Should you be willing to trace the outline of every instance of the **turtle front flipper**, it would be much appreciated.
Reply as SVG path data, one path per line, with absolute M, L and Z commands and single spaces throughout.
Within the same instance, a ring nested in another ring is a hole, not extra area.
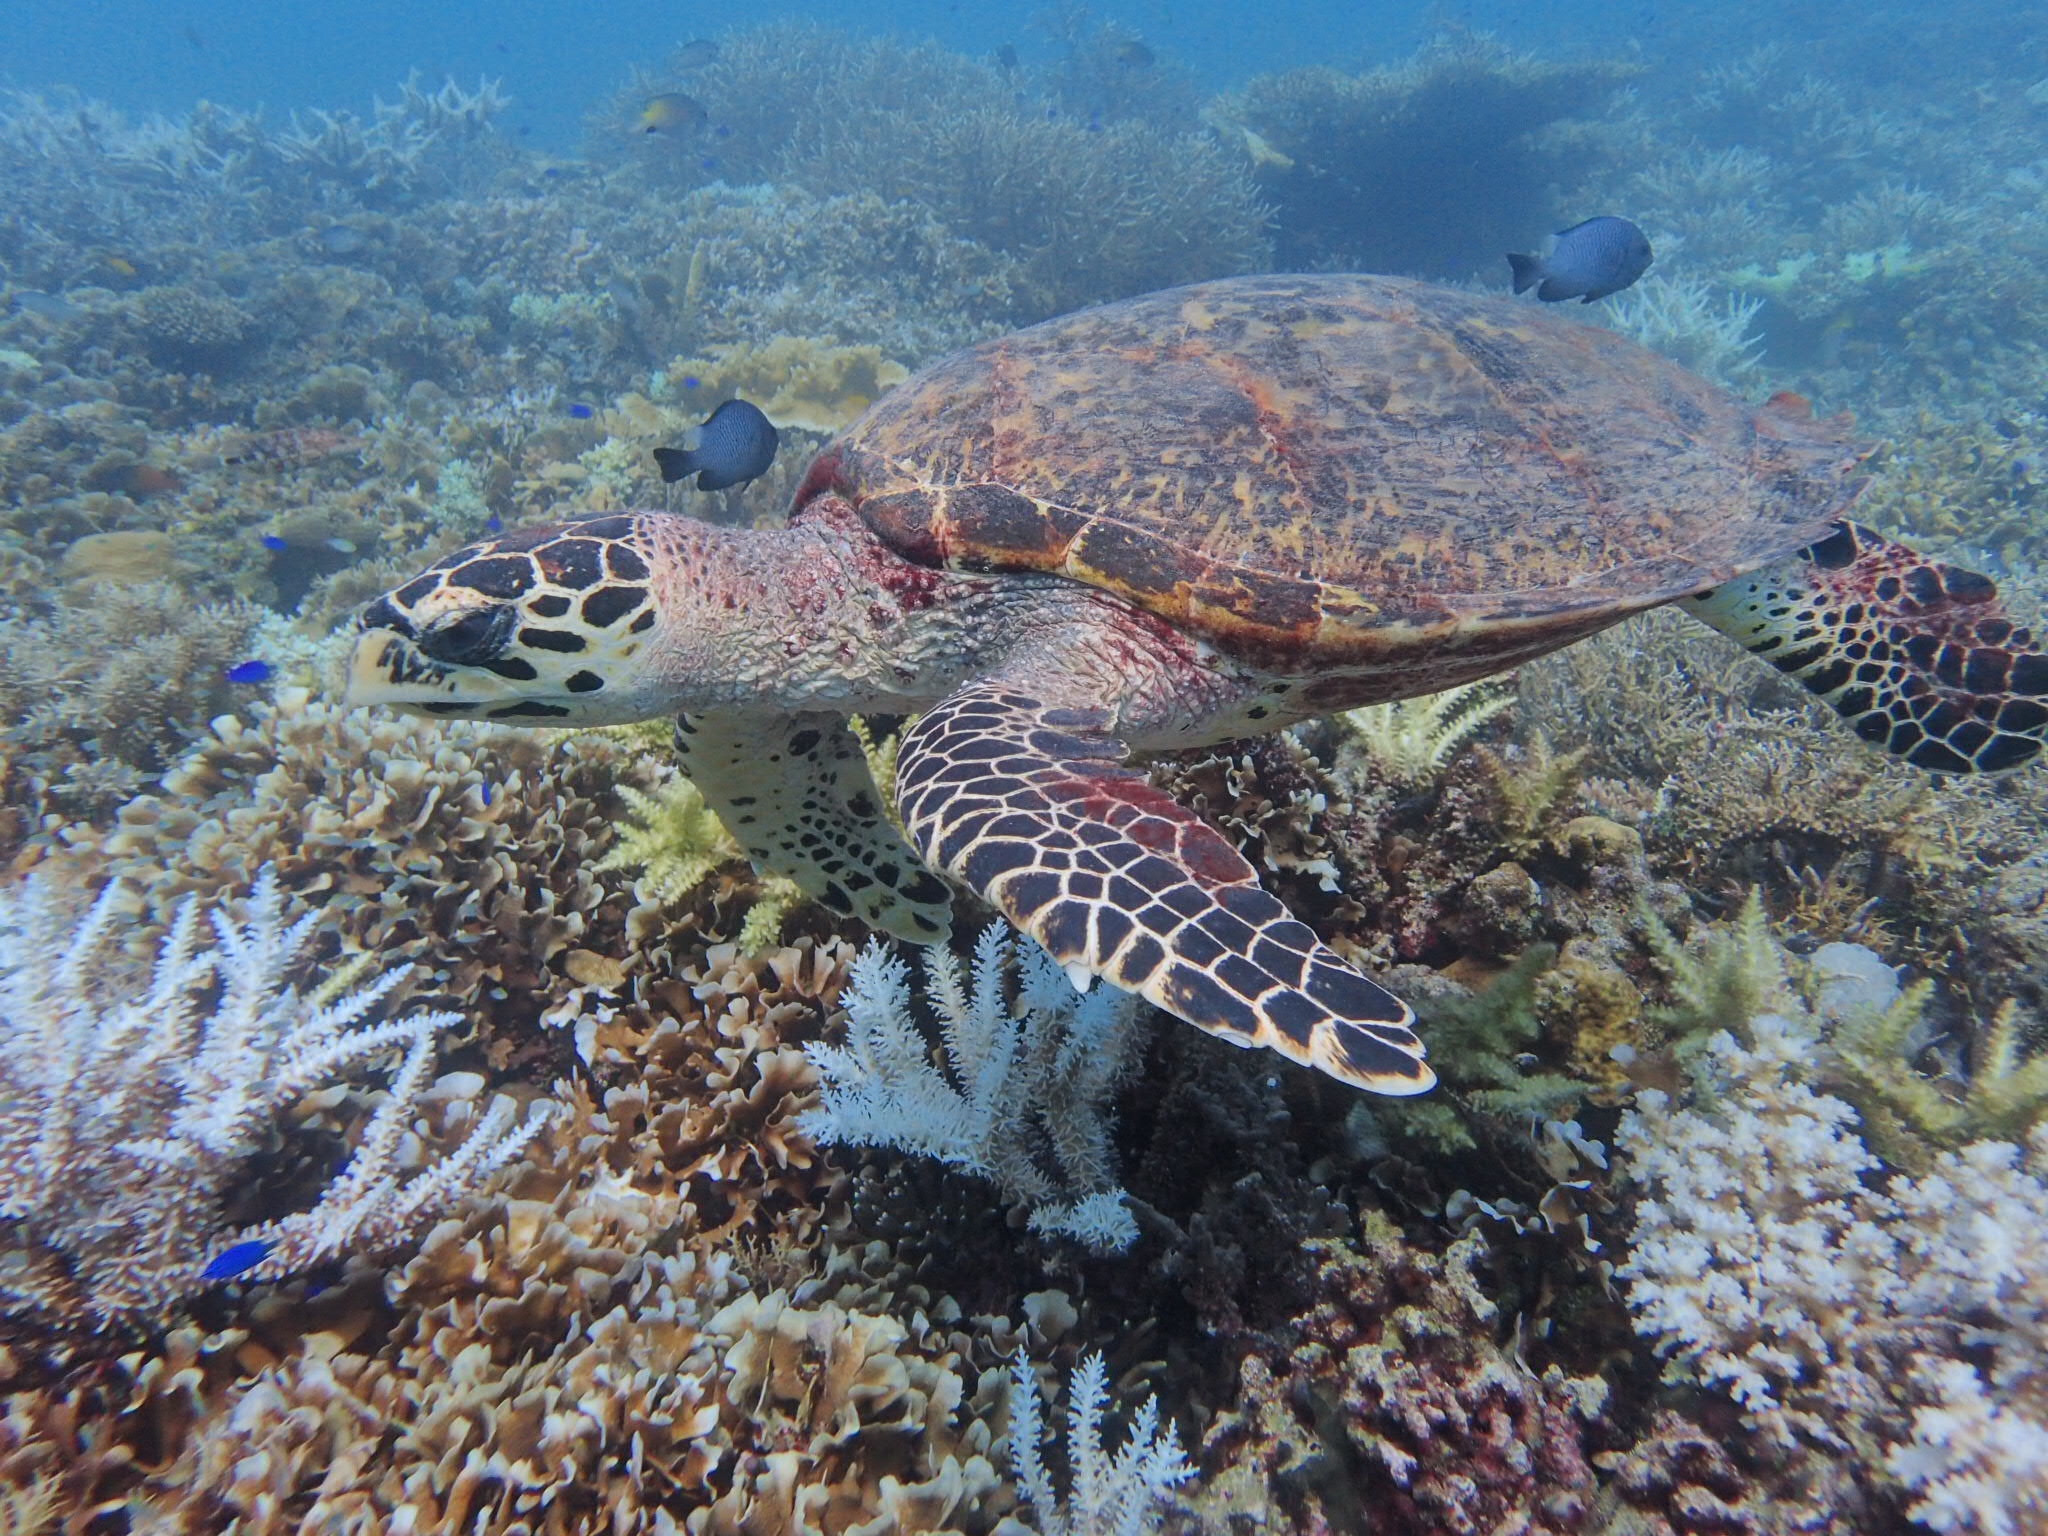
M 2009 618 L 1989 577 L 1941 563 L 1855 523 L 1843 521 L 1825 538 L 1793 557 L 1682 602 L 1688 610 L 1808 688 L 1848 721 L 1860 737 L 1923 769 L 1951 773 L 2004 771 L 2024 765 L 2040 753 L 2048 733 L 2048 661 L 2030 632 Z
M 1049 707 L 995 680 L 966 685 L 922 716 L 904 736 L 897 764 L 897 799 L 910 839 L 931 865 L 979 892 L 1063 964 L 1079 985 L 1097 975 L 1236 1045 L 1268 1047 L 1352 1085 L 1386 1094 L 1418 1094 L 1435 1083 L 1406 1005 L 1347 965 L 1258 883 L 1252 867 L 1222 836 L 1123 762 L 1126 752 L 1102 710 Z
M 674 741 L 681 768 L 760 870 L 790 877 L 807 895 L 873 929 L 917 943 L 935 943 L 951 934 L 951 892 L 906 846 L 889 821 L 858 740 L 838 715 L 804 714 L 765 717 L 711 714 L 679 716 Z

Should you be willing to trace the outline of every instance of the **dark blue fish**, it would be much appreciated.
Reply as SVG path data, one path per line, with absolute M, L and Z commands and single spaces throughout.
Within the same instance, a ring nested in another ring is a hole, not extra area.
M 202 1278 L 208 1281 L 232 1279 L 256 1267 L 268 1257 L 273 1245 L 266 1240 L 257 1239 L 238 1243 L 226 1249 L 210 1261 L 202 1273 Z
M 504 527 L 502 518 L 493 513 L 487 520 L 485 526 L 486 532 L 497 533 L 502 531 Z
M 698 376 L 692 375 L 685 375 L 682 381 L 683 387 L 687 390 L 694 390 L 700 387 L 702 382 Z
M 494 795 L 493 785 L 487 782 L 479 786 L 480 799 L 483 807 L 490 808 Z
M 567 414 L 574 419 L 583 420 L 592 419 L 596 413 L 594 408 L 588 404 L 579 402 L 567 406 Z
M 1539 299 L 1552 303 L 1576 297 L 1586 304 L 1629 287 L 1641 277 L 1654 260 L 1651 246 L 1641 229 L 1629 220 L 1615 216 L 1595 216 L 1556 233 L 1543 255 L 1509 253 L 1515 294 L 1536 286 Z
M 264 549 L 274 552 L 284 551 L 290 547 L 289 541 L 282 537 L 274 534 L 260 535 L 260 543 Z
M 773 460 L 779 441 L 776 429 L 757 406 L 734 398 L 719 405 L 697 431 L 697 446 L 690 449 L 658 448 L 653 451 L 665 483 L 672 483 L 697 472 L 697 488 L 703 491 L 719 490 L 746 483 L 766 472 Z
M 259 684 L 269 681 L 276 671 L 270 663 L 260 660 L 249 660 L 226 669 L 225 677 L 228 682 L 236 684 Z

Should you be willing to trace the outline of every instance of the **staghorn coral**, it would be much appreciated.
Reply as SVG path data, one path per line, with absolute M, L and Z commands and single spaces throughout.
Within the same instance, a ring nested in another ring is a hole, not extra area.
M 509 104 L 497 81 L 480 79 L 475 91 L 465 91 L 450 78 L 434 91 L 424 89 L 416 71 L 400 84 L 397 101 L 375 100 L 368 121 L 349 111 L 292 113 L 290 127 L 269 145 L 277 160 L 315 182 L 333 185 L 368 202 L 388 201 L 430 185 L 446 190 L 470 157 L 465 154 Z
M 0 899 L 0 1148 L 7 1310 L 52 1313 L 59 1323 L 170 1316 L 191 1296 L 224 1277 L 276 1278 L 348 1253 L 394 1249 L 521 1152 L 547 1116 L 540 1104 L 520 1124 L 507 1097 L 469 1118 L 458 1145 L 429 1168 L 408 1167 L 400 1149 L 424 1103 L 438 1033 L 456 1020 L 451 1013 L 422 1013 L 367 1026 L 362 1022 L 402 979 L 395 971 L 356 986 L 362 967 L 345 968 L 304 997 L 286 978 L 300 963 L 318 913 L 288 921 L 273 872 L 258 874 L 243 921 L 211 911 L 209 945 L 195 899 L 182 903 L 146 976 L 124 974 L 113 938 L 131 894 L 110 883 L 81 915 L 41 876 Z M 383 1103 L 362 1127 L 348 1165 L 310 1209 L 237 1230 L 226 1210 L 290 1103 L 399 1046 L 404 1054 Z
M 1143 1040 L 1137 999 L 1106 987 L 1080 995 L 1058 964 L 1033 945 L 1019 959 L 1007 925 L 994 923 L 977 942 L 971 978 L 963 980 L 957 959 L 942 948 L 925 952 L 926 995 L 941 1025 L 950 1073 L 931 1064 L 927 1040 L 911 1016 L 910 971 L 878 942 L 871 942 L 852 969 L 845 1004 L 849 1029 L 845 1045 L 815 1044 L 808 1052 L 824 1081 L 821 1105 L 803 1121 L 807 1133 L 824 1143 L 897 1147 L 934 1158 L 991 1180 L 1005 1200 L 1031 1206 L 1030 1226 L 1105 1251 L 1129 1248 L 1138 1232 L 1114 1178 L 1108 1100 L 1133 1067 Z
M 1682 272 L 1676 275 L 1651 273 L 1603 306 L 1595 320 L 1727 387 L 1736 389 L 1758 366 L 1763 340 L 1755 328 L 1764 300 L 1725 293 L 1717 295 L 1710 284 Z

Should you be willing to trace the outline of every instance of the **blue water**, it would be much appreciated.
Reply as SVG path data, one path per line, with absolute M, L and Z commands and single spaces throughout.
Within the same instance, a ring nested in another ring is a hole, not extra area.
M 508 127 L 552 148 L 573 145 L 586 107 L 635 65 L 655 65 L 678 43 L 740 25 L 801 16 L 856 30 L 928 36 L 965 53 L 986 54 L 1008 41 L 1028 61 L 1051 52 L 1044 30 L 1030 23 L 1035 7 L 975 4 L 960 0 L 901 0 L 892 5 L 804 4 L 773 0 L 727 11 L 642 1 L 587 6 L 519 0 L 503 4 L 421 4 L 400 0 L 295 8 L 287 25 L 277 9 L 244 5 L 106 0 L 92 5 L 26 5 L 9 21 L 1 78 L 20 86 L 68 85 L 123 109 L 180 113 L 200 97 L 231 106 L 360 108 L 416 68 L 431 82 L 499 77 L 517 102 Z M 1214 86 L 1313 57 L 1367 63 L 1406 52 L 1421 35 L 1423 5 L 1364 6 L 1332 0 L 1287 5 L 1283 28 L 1265 7 L 1153 3 L 1099 7 L 1094 14 L 1121 22 L 1188 63 Z M 1490 26 L 1528 30 L 1537 7 L 1455 7 Z

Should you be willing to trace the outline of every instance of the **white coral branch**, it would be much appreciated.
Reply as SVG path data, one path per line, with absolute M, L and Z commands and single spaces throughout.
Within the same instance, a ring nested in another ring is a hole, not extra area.
M 1135 1414 L 1123 1442 L 1113 1454 L 1104 1445 L 1103 1421 L 1108 1405 L 1106 1361 L 1098 1351 L 1085 1357 L 1070 1376 L 1067 1443 L 1071 1488 L 1066 1502 L 1058 1500 L 1041 1454 L 1044 1426 L 1036 1378 L 1030 1363 L 1021 1357 L 1011 1365 L 1009 1449 L 1021 1496 L 1032 1506 L 1045 1536 L 1142 1536 L 1160 1529 L 1169 1491 L 1192 1476 L 1171 1423 L 1160 1429 L 1157 1398 L 1148 1397 Z
M 114 934 L 130 895 L 109 885 L 82 914 L 40 875 L 0 896 L 0 1219 L 0 1245 L 61 1259 L 29 1267 L 56 1276 L 22 1299 L 50 1310 L 163 1315 L 185 1296 L 226 1275 L 274 1276 L 341 1253 L 394 1246 L 520 1152 L 542 1123 L 544 1110 L 515 1125 L 509 1103 L 493 1107 L 449 1156 L 407 1178 L 399 1167 L 429 1086 L 436 1038 L 456 1017 L 439 1012 L 364 1023 L 402 978 L 402 969 L 356 984 L 357 966 L 305 998 L 285 981 L 318 923 L 313 913 L 289 920 L 273 871 L 260 873 L 240 921 L 183 902 L 145 975 L 128 974 Z M 227 1198 L 275 1133 L 281 1111 L 301 1094 L 396 1048 L 406 1053 L 348 1168 L 311 1211 L 238 1235 L 222 1221 Z
M 1014 935 L 998 922 L 977 941 L 972 977 L 963 977 L 957 958 L 943 951 L 927 952 L 925 998 L 938 1023 L 947 1071 L 934 1064 L 931 1044 L 913 1017 L 909 968 L 878 943 L 868 945 L 854 963 L 845 995 L 847 1043 L 806 1047 L 822 1079 L 821 1106 L 804 1116 L 804 1130 L 822 1143 L 895 1147 L 939 1160 L 995 1182 L 1006 1198 L 1034 1207 L 1033 1226 L 1107 1250 L 1128 1247 L 1138 1231 L 1116 1184 L 1110 1143 L 1111 1101 L 1141 1047 L 1140 1002 L 1112 988 L 1077 994 L 1058 964 L 1033 947 L 1019 961 Z

